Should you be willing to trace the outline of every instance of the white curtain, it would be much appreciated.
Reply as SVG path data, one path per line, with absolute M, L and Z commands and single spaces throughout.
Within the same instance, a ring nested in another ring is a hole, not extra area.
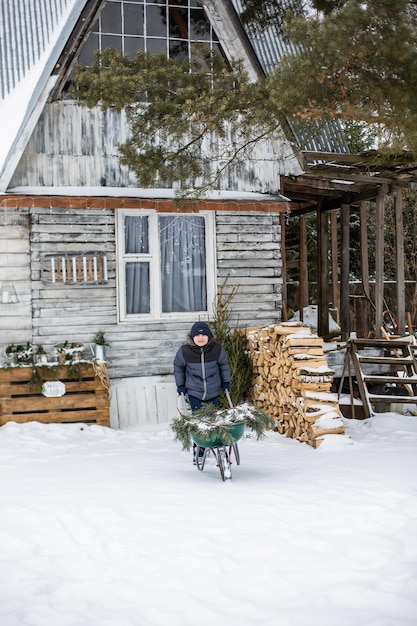
M 143 262 L 134 261 L 126 263 L 125 269 L 126 299 L 126 314 L 144 314 L 150 312 L 150 291 L 149 268 L 149 262 Z M 125 218 L 125 253 L 138 254 L 144 254 L 149 253 L 149 225 L 147 216 L 131 216 Z
M 207 310 L 206 267 L 205 240 L 205 219 L 201 216 L 163 216 L 159 216 L 161 266 L 162 304 L 162 312 L 180 312 L 203 311 Z

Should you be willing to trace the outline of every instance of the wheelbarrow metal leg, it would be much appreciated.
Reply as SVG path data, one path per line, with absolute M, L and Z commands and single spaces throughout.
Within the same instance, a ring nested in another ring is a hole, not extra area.
M 239 465 L 240 465 L 240 455 L 238 445 L 236 441 L 235 443 L 233 443 L 231 447 L 233 451 L 236 460 L 236 464 Z
M 209 452 L 209 448 L 203 448 L 197 445 L 195 449 L 195 460 L 197 468 L 201 471 L 203 471 L 205 463 L 206 457 L 208 456 Z M 202 455 L 201 453 L 202 449 L 203 451 Z

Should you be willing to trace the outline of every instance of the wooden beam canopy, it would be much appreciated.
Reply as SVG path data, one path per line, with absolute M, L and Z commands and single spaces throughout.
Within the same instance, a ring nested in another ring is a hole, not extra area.
M 328 153 L 313 151 L 302 151 L 305 167 L 303 175 L 281 177 L 281 192 L 291 200 L 291 216 L 300 218 L 300 288 L 304 292 L 298 297 L 305 307 L 306 295 L 305 276 L 306 252 L 302 248 L 307 245 L 302 233 L 301 221 L 309 214 L 317 213 L 317 232 L 319 251 L 317 262 L 318 284 L 318 330 L 323 336 L 328 329 L 328 318 L 330 283 L 328 272 L 328 237 L 327 212 L 331 213 L 331 296 L 334 305 L 339 306 L 342 337 L 347 339 L 350 333 L 349 258 L 349 216 L 351 207 L 359 207 L 360 223 L 361 268 L 364 297 L 372 306 L 377 337 L 381 334 L 383 312 L 386 308 L 384 296 L 384 207 L 385 199 L 389 194 L 393 195 L 396 220 L 397 310 L 401 333 L 405 332 L 405 307 L 404 236 L 402 194 L 405 189 L 417 190 L 417 161 L 414 155 L 404 153 L 393 155 L 384 155 L 371 151 L 360 155 Z M 376 202 L 376 279 L 375 294 L 370 293 L 366 201 Z M 340 255 L 338 249 L 337 214 L 340 214 Z M 337 277 L 340 272 L 340 296 Z

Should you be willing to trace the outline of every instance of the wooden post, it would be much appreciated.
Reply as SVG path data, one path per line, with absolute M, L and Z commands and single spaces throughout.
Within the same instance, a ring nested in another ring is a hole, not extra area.
M 397 297 L 397 317 L 399 325 L 399 332 L 401 335 L 405 335 L 405 306 L 405 272 L 404 249 L 404 237 L 403 214 L 403 201 L 402 190 L 396 189 L 394 192 L 394 200 L 396 224 L 396 275 Z
M 328 259 L 328 213 L 324 211 L 320 203 L 317 214 L 318 216 L 318 304 L 318 335 L 325 338 L 329 333 L 329 282 Z
M 340 315 L 341 337 L 345 342 L 348 339 L 350 331 L 349 308 L 350 303 L 349 298 L 349 265 L 350 261 L 349 254 L 349 229 L 350 207 L 346 204 L 342 204 L 341 209 L 341 268 L 340 291 Z
M 308 265 L 307 242 L 307 225 L 305 216 L 301 216 L 299 220 L 299 309 L 300 321 L 303 321 L 303 315 L 304 307 L 307 307 L 309 303 L 308 282 Z
M 385 193 L 381 192 L 376 199 L 376 233 L 375 272 L 376 276 L 375 293 L 375 333 L 377 338 L 381 338 L 381 328 L 383 321 L 384 299 L 384 211 Z
M 361 202 L 359 214 L 360 224 L 360 267 L 362 286 L 364 297 L 355 299 L 355 329 L 358 337 L 369 337 L 373 327 L 374 319 L 373 301 L 371 298 L 369 276 L 369 260 L 368 229 L 367 230 L 368 219 L 367 202 Z
M 285 255 L 286 247 L 285 243 L 286 241 L 285 215 L 281 213 L 280 216 L 281 243 L 281 253 L 282 275 L 282 312 L 281 316 L 283 321 L 288 321 L 287 306 L 287 282 L 286 253 Z
M 340 311 L 340 299 L 339 276 L 338 249 L 338 241 L 337 218 L 337 212 L 332 211 L 330 215 L 331 223 L 331 257 L 332 279 L 332 306 Z
M 367 210 L 365 202 L 361 202 L 360 207 L 360 261 L 362 284 L 365 295 L 370 299 L 369 272 L 369 258 L 368 245 L 367 222 Z

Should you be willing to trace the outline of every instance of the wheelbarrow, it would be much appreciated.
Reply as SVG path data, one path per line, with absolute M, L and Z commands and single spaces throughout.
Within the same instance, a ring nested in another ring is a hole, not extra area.
M 222 480 L 232 479 L 231 465 L 233 454 L 237 465 L 240 465 L 240 456 L 237 441 L 243 437 L 246 426 L 244 422 L 230 424 L 223 429 L 223 435 L 227 435 L 226 439 L 217 433 L 214 433 L 207 438 L 207 436 L 203 439 L 199 438 L 197 434 L 191 432 L 191 438 L 195 445 L 195 463 L 198 470 L 203 472 L 207 457 L 213 456 L 219 469 Z M 230 407 L 233 407 L 228 389 L 226 394 Z M 184 405 L 185 407 L 185 397 L 182 393 Z

